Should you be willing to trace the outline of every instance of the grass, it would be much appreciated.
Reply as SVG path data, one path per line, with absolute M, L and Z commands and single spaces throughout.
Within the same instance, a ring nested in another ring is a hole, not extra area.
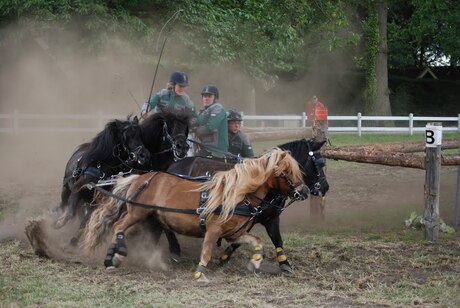
M 403 240 L 407 235 L 396 232 L 385 234 L 362 233 L 353 235 L 318 233 L 310 234 L 292 232 L 285 234 L 286 253 L 296 272 L 288 277 L 273 272 L 276 268 L 275 254 L 272 246 L 266 246 L 264 265 L 268 272 L 248 275 L 244 268 L 252 253 L 251 249 L 242 247 L 226 267 L 218 267 L 215 260 L 209 266 L 208 276 L 213 283 L 204 289 L 195 285 L 192 278 L 198 255 L 177 265 L 170 265 L 164 270 L 150 270 L 140 267 L 123 268 L 113 274 L 105 273 L 102 266 L 80 264 L 38 258 L 18 241 L 3 241 L 0 246 L 0 306 L 66 306 L 70 307 L 93 306 L 107 307 L 116 305 L 126 307 L 152 306 L 157 307 L 228 307 L 232 306 L 251 307 L 284 306 L 288 307 L 309 306 L 350 306 L 363 305 L 368 306 L 397 305 L 408 306 L 417 301 L 429 306 L 460 306 L 459 284 L 457 278 L 460 273 L 460 249 L 457 239 L 441 237 L 437 244 L 426 242 L 419 237 L 420 231 L 404 230 L 404 233 L 412 233 L 417 240 L 410 242 Z M 269 238 L 262 232 L 255 232 L 267 242 Z

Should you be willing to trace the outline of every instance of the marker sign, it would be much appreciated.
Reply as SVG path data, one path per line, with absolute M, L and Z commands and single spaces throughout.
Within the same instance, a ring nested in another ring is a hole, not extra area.
M 426 127 L 425 135 L 426 143 L 426 147 L 436 147 L 441 145 L 442 143 L 442 126 L 435 126 L 431 124 L 427 124 Z

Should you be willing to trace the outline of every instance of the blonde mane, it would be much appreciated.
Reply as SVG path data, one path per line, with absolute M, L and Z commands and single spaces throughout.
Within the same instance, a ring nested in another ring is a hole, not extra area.
M 216 173 L 211 180 L 203 184 L 199 190 L 209 190 L 209 196 L 202 214 L 204 216 L 210 216 L 218 207 L 222 205 L 222 210 L 220 216 L 222 221 L 229 220 L 237 204 L 244 200 L 246 194 L 254 192 L 265 183 L 272 174 L 283 172 L 291 176 L 294 181 L 300 180 L 302 175 L 297 162 L 289 153 L 278 148 L 276 148 L 271 151 L 256 159 L 246 159 L 240 164 L 236 164 L 234 168 L 228 171 L 221 171 Z

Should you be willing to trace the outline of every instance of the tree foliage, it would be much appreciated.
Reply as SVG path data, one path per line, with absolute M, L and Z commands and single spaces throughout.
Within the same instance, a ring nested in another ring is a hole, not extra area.
M 460 55 L 460 40 L 457 39 L 460 35 L 460 11 L 458 8 L 458 1 L 452 0 L 441 0 L 437 1 L 423 0 L 399 1 L 392 0 L 390 4 L 388 29 L 389 33 L 389 47 L 390 51 L 389 58 L 389 63 L 390 67 L 395 68 L 446 64 L 459 65 Z

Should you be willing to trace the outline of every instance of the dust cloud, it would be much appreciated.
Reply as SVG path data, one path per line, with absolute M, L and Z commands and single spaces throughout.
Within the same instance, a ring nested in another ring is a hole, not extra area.
M 81 48 L 82 34 L 75 32 L 51 31 L 47 34 L 39 35 L 18 26 L 2 29 L 3 41 L 0 47 L 0 113 L 7 114 L 14 112 L 37 114 L 104 114 L 119 118 L 123 118 L 130 114 L 138 115 L 140 106 L 148 99 L 159 52 L 152 49 L 152 61 L 147 64 L 140 61 L 139 51 L 120 36 L 114 36 L 106 39 L 106 44 L 96 51 Z M 189 94 L 198 111 L 201 107 L 200 91 L 204 85 L 211 83 L 219 87 L 221 103 L 227 108 L 237 108 L 248 114 L 299 114 L 304 111 L 305 102 L 313 95 L 317 95 L 330 109 L 330 114 L 350 107 L 344 98 L 356 81 L 347 74 L 352 61 L 345 55 L 326 52 L 328 46 L 309 46 L 305 53 L 312 53 L 308 65 L 310 73 L 304 76 L 282 77 L 272 89 L 266 89 L 248 75 L 242 65 L 219 65 L 208 63 L 194 63 L 192 67 L 185 67 L 183 63 L 190 57 L 188 49 L 182 43 L 168 40 L 155 81 L 153 93 L 164 87 L 172 71 L 181 70 L 188 73 L 190 80 Z M 23 119 L 18 122 L 19 129 L 28 127 L 28 131 L 0 132 L 0 168 L 2 176 L 0 180 L 0 205 L 3 209 L 3 218 L 0 224 L 0 239 L 15 238 L 25 241 L 24 227 L 29 219 L 47 215 L 59 205 L 61 188 L 65 165 L 77 145 L 89 141 L 96 135 L 96 131 L 88 133 L 38 131 L 44 127 L 99 127 L 94 121 L 50 120 Z M 155 264 L 162 254 L 149 250 L 137 256 L 147 264 Z M 13 125 L 9 119 L 0 118 L 0 128 L 9 128 Z M 53 230 L 45 229 L 53 236 Z M 191 243 L 190 249 L 197 246 Z M 18 37 L 7 33 L 15 33 Z

